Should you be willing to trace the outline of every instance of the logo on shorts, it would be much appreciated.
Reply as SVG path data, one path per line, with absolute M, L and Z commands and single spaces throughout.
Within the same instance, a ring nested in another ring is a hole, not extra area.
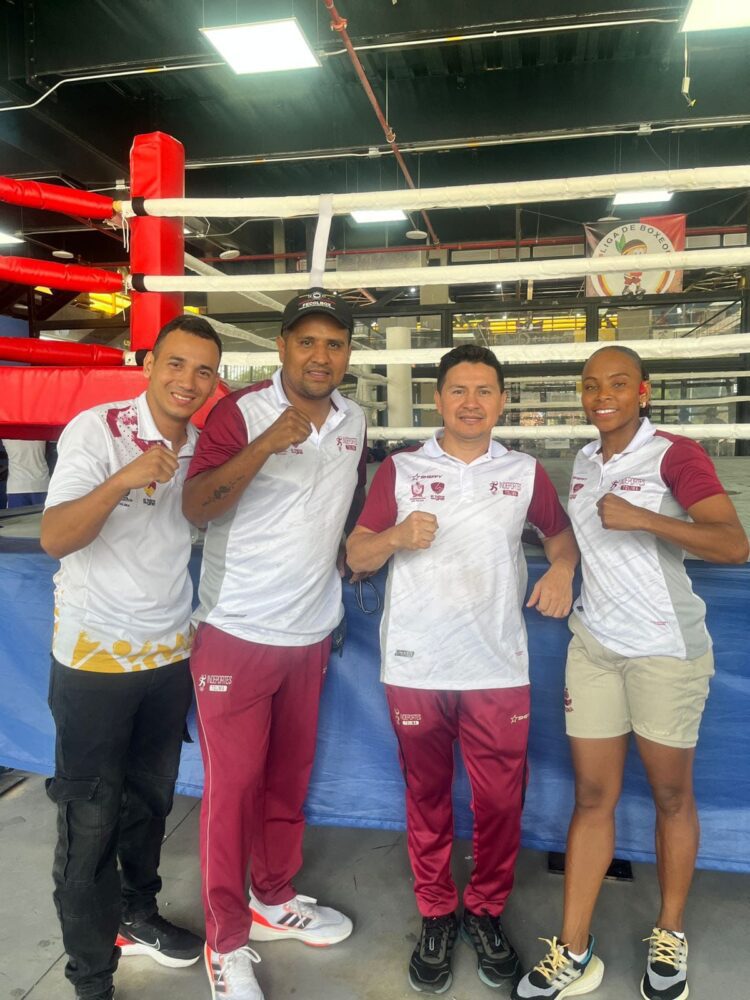
M 395 725 L 400 726 L 419 726 L 421 722 L 422 718 L 421 714 L 411 713 L 412 714 L 401 713 L 399 709 L 395 707 L 394 712 Z
M 567 690 L 567 686 L 564 690 L 563 699 L 565 712 L 573 712 L 573 701 L 568 689 Z
M 517 715 L 515 714 L 510 717 L 510 723 L 515 724 L 519 722 L 524 721 L 529 719 L 529 713 L 521 715 Z
M 223 693 L 227 692 L 232 683 L 233 679 L 232 675 L 200 675 L 198 687 L 201 692 L 207 688 L 209 692 Z

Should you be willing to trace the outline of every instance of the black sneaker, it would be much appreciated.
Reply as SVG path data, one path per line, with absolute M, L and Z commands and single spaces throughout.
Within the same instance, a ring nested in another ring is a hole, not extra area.
M 641 995 L 646 1000 L 685 1000 L 690 992 L 687 981 L 687 964 L 688 948 L 687 941 L 662 928 L 654 928 L 650 937 L 646 939 L 649 943 L 649 951 L 646 971 L 641 983 Z
M 499 916 L 475 913 L 465 910 L 461 927 L 461 934 L 464 940 L 475 948 L 478 959 L 478 976 L 485 985 L 494 988 L 507 984 L 516 975 L 519 965 L 518 956 L 504 933 Z
M 570 956 L 568 946 L 561 944 L 555 936 L 551 939 L 539 939 L 549 944 L 549 951 L 543 960 L 537 965 L 518 982 L 511 995 L 512 1000 L 560 1000 L 564 998 L 580 996 L 593 991 L 599 986 L 603 978 L 604 966 L 600 959 L 593 954 L 594 938 L 589 934 L 587 953 L 580 962 Z
M 114 987 L 112 986 L 104 990 L 93 993 L 81 993 L 76 990 L 75 996 L 77 1000 L 113 1000 L 115 994 Z
M 155 912 L 149 916 L 121 922 L 116 944 L 121 949 L 122 957 L 137 955 L 148 955 L 161 965 L 172 967 L 183 967 L 193 965 L 203 954 L 203 940 L 188 930 L 174 925 Z
M 409 965 L 409 982 L 413 989 L 419 992 L 442 994 L 450 988 L 452 981 L 451 960 L 458 929 L 455 912 L 444 916 L 423 918 L 420 939 L 411 957 Z

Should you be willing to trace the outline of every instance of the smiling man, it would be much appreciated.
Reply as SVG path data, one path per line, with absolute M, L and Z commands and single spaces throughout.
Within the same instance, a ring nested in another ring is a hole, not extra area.
M 186 716 L 191 700 L 190 655 L 192 586 L 188 572 L 192 531 L 181 510 L 182 484 L 199 435 L 189 420 L 215 390 L 222 344 L 208 321 L 186 314 L 165 325 L 144 362 L 147 390 L 135 399 L 97 406 L 78 415 L 64 430 L 42 520 L 41 543 L 48 554 L 62 561 L 55 580 L 56 618 L 49 700 L 56 727 L 56 775 L 48 783 L 48 795 L 58 806 L 58 839 L 53 868 L 54 896 L 69 959 L 65 971 L 81 1000 L 110 1000 L 119 954 L 146 954 L 166 966 L 190 966 L 201 956 L 202 939 L 157 914 L 158 867 L 166 817 L 171 809 Z
M 288 303 L 277 343 L 282 364 L 271 380 L 258 383 L 223 400 L 212 413 L 190 468 L 184 496 L 184 512 L 196 524 L 207 525 L 200 590 L 199 624 L 191 667 L 195 685 L 205 777 L 201 817 L 201 855 L 207 938 L 206 967 L 213 995 L 228 1000 L 263 1000 L 252 966 L 259 958 L 246 942 L 296 938 L 314 946 L 332 945 L 349 936 L 353 926 L 348 917 L 297 893 L 291 882 L 302 863 L 303 807 L 314 756 L 319 700 L 331 645 L 331 634 L 343 616 L 337 557 L 346 523 L 355 521 L 363 499 L 366 453 L 365 420 L 361 408 L 337 392 L 350 360 L 353 319 L 347 303 L 322 289 L 313 289 Z M 251 909 L 246 894 L 250 868 Z
M 373 572 L 391 560 L 381 634 L 382 672 L 406 784 L 408 846 L 422 930 L 409 964 L 409 982 L 416 991 L 440 994 L 451 988 L 451 956 L 457 933 L 458 892 L 451 876 L 453 745 L 458 738 L 471 785 L 474 817 L 474 870 L 463 895 L 462 935 L 475 949 L 480 980 L 494 988 L 510 984 L 519 964 L 516 956 L 499 920 L 510 892 L 519 844 L 530 708 L 526 632 L 521 610 L 528 577 L 520 538 L 527 519 L 541 532 L 550 567 L 535 586 L 528 602 L 546 616 L 563 617 L 572 604 L 572 578 L 578 555 L 568 521 L 548 476 L 532 456 L 510 451 L 491 438 L 506 401 L 501 365 L 490 350 L 471 344 L 451 350 L 440 362 L 434 403 L 445 424 L 424 446 L 389 457 L 378 470 L 360 520 L 348 542 L 348 561 L 354 572 Z

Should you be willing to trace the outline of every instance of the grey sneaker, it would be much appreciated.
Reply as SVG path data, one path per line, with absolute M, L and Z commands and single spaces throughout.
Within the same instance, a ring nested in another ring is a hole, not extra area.
M 658 927 L 653 929 L 650 938 L 644 939 L 650 943 L 646 971 L 641 983 L 641 994 L 644 1000 L 685 1000 L 689 994 L 687 979 L 687 965 L 688 945 L 686 939 L 678 937 L 670 931 Z

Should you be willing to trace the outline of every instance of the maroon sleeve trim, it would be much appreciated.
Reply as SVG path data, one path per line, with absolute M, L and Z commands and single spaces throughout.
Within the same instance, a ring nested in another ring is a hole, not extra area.
M 536 464 L 532 499 L 527 512 L 527 520 L 547 538 L 553 537 L 570 526 L 570 520 L 561 505 L 556 491 L 548 475 L 538 460 Z
M 372 483 L 362 512 L 357 522 L 357 526 L 361 526 L 371 531 L 379 533 L 396 524 L 398 513 L 395 494 L 396 470 L 393 458 L 389 456 L 381 465 L 376 473 Z
M 201 473 L 221 466 L 248 444 L 248 431 L 245 419 L 237 404 L 237 394 L 232 394 L 222 400 L 212 409 L 205 426 L 199 437 L 194 455 L 187 473 L 188 480 Z
M 657 435 L 671 442 L 662 459 L 660 471 L 662 479 L 680 505 L 687 511 L 695 504 L 710 497 L 725 494 L 725 490 L 718 478 L 713 462 L 699 443 L 685 437 L 657 431 Z

